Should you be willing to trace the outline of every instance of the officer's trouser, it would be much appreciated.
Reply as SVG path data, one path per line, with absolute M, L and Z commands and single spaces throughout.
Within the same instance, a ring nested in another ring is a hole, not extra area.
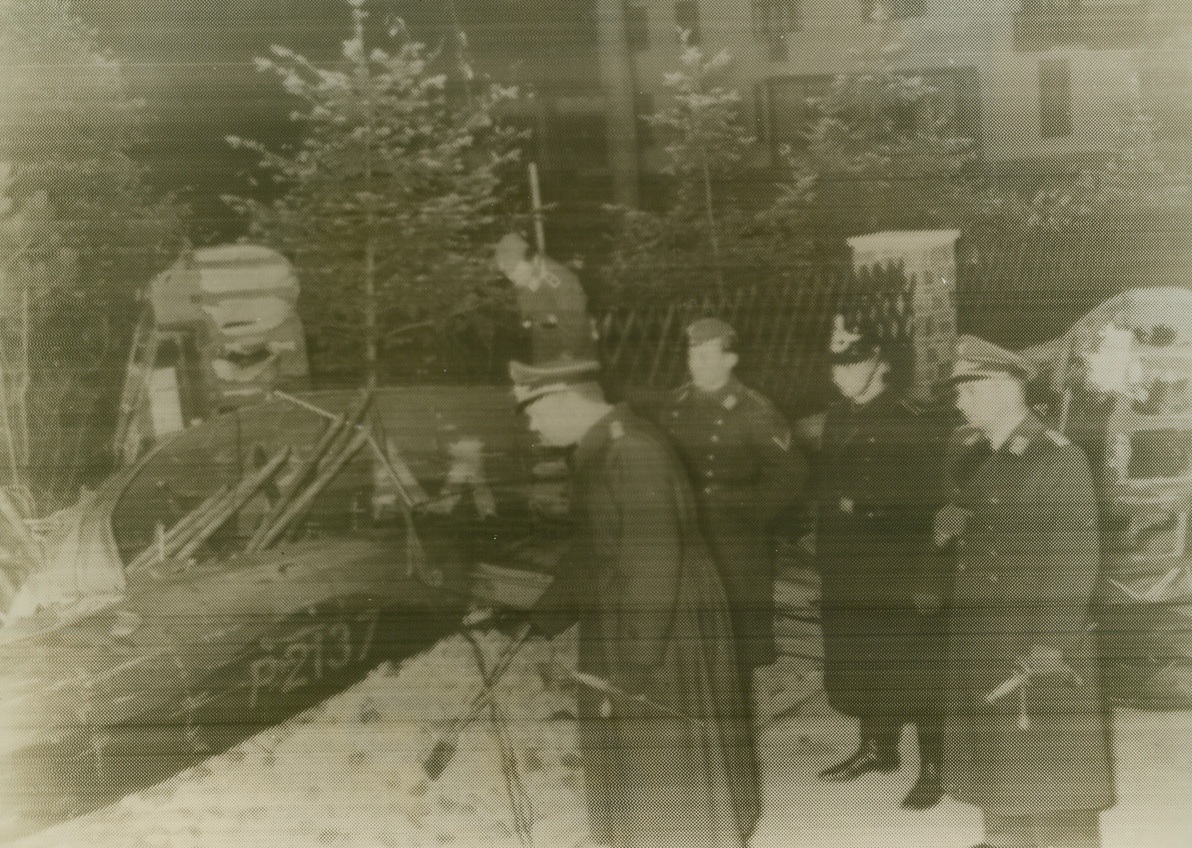
M 904 720 L 883 715 L 862 717 L 860 721 L 860 736 L 863 741 L 871 741 L 878 751 L 897 749 Z M 909 718 L 915 725 L 918 737 L 921 761 L 932 763 L 938 766 L 941 754 L 943 717 L 937 714 L 926 714 Z
M 1094 810 L 1067 810 L 1045 812 L 1033 815 L 1004 815 L 983 811 L 986 832 L 985 843 L 996 848 L 1101 848 L 1099 812 Z

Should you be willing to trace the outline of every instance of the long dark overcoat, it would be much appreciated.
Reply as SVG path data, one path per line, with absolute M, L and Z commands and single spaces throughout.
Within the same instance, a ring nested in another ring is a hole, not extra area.
M 935 551 L 931 539 L 931 519 L 942 498 L 940 462 L 944 443 L 934 419 L 888 390 L 862 406 L 840 401 L 826 413 L 818 472 L 817 561 L 822 577 L 821 611 L 825 653 L 825 687 L 832 707 L 851 716 L 873 716 L 882 713 L 902 722 L 924 713 L 939 712 L 942 699 L 942 617 L 917 613 L 913 599 L 916 590 L 947 597 L 948 561 Z
M 1098 509 L 1088 462 L 1083 453 L 1031 415 L 999 449 L 989 453 L 959 485 L 955 503 L 972 513 L 959 543 L 955 588 L 950 619 L 944 785 L 952 797 L 1007 816 L 1048 811 L 1108 808 L 1114 799 L 1107 717 L 1099 686 L 1095 642 L 1089 629 L 1089 610 L 1099 565 Z M 985 696 L 1016 673 L 1015 663 L 1037 644 L 1061 649 L 1080 679 L 1030 678 L 1023 701 L 1016 692 L 989 704 Z
M 533 619 L 548 633 L 556 633 L 579 620 L 579 668 L 680 711 L 691 720 L 674 718 L 647 707 L 580 687 L 578 704 L 581 750 L 593 838 L 615 846 L 741 846 L 755 825 L 760 804 L 752 731 L 742 699 L 730 620 L 723 588 L 699 530 L 690 487 L 679 461 L 661 433 L 623 407 L 617 407 L 587 432 L 575 452 L 572 503 L 578 538 L 576 552 L 536 607 Z
M 692 478 L 701 519 L 721 575 L 732 611 L 741 665 L 745 670 L 771 664 L 776 656 L 773 632 L 774 604 L 774 548 L 771 530 L 776 519 L 788 513 L 802 494 L 808 474 L 806 460 L 793 440 L 789 425 L 767 398 L 733 378 L 720 390 L 706 394 L 687 384 L 672 393 L 661 416 L 662 424 L 671 435 Z

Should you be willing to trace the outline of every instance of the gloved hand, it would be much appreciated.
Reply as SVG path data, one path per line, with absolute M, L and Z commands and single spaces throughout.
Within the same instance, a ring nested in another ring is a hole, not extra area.
M 963 534 L 972 515 L 970 511 L 949 503 L 937 512 L 934 519 L 934 542 L 937 547 L 943 548 Z
M 1061 651 L 1053 646 L 1033 645 L 1027 656 L 1020 658 L 1017 662 L 1018 666 L 1032 676 L 1043 677 L 1052 677 L 1080 684 L 1080 679 L 1072 667 L 1065 662 Z

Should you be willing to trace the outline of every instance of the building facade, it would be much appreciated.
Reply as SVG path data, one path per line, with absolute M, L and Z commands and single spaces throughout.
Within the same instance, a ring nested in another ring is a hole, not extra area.
M 901 45 L 895 65 L 910 75 L 926 77 L 955 116 L 956 133 L 972 137 L 989 169 L 1011 171 L 1027 166 L 1052 167 L 1111 150 L 1121 118 L 1138 110 L 1156 115 L 1159 132 L 1173 141 L 1189 128 L 1189 49 L 1181 34 L 1192 28 L 1192 17 L 1183 0 L 749 0 L 597 0 L 601 63 L 607 100 L 609 159 L 623 169 L 616 188 L 621 199 L 631 199 L 638 170 L 649 172 L 659 161 L 639 118 L 666 105 L 663 74 L 678 67 L 680 27 L 710 54 L 726 48 L 733 58 L 731 82 L 742 94 L 771 158 L 780 145 L 800 139 L 807 99 L 823 92 L 835 76 L 855 68 L 855 51 L 875 34 L 875 18 L 892 19 Z

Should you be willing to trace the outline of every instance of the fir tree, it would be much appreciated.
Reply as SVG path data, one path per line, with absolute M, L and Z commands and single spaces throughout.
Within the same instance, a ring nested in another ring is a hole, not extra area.
M 926 79 L 900 71 L 897 64 L 904 51 L 897 24 L 878 12 L 867 29 L 864 43 L 853 53 L 854 69 L 835 78 L 823 96 L 809 100 L 811 117 L 806 132 L 806 148 L 788 153 L 789 185 L 795 186 L 793 206 L 813 197 L 814 203 L 806 207 L 820 250 L 830 253 L 842 251 L 845 237 L 879 230 L 954 227 L 983 214 L 989 193 L 978 172 L 975 140 L 958 134 L 954 124 L 956 116 Z M 808 181 L 816 186 L 814 196 L 806 192 Z
M 606 284 L 619 299 L 668 299 L 693 294 L 713 293 L 722 296 L 743 284 L 772 278 L 799 253 L 799 237 L 792 238 L 792 224 L 801 220 L 801 211 L 792 207 L 777 214 L 764 202 L 741 195 L 756 183 L 751 161 L 756 155 L 756 139 L 744 128 L 739 91 L 724 84 L 732 58 L 723 50 L 710 57 L 699 47 L 688 43 L 688 33 L 681 33 L 683 44 L 679 69 L 664 75 L 664 83 L 672 94 L 670 105 L 645 118 L 664 142 L 664 173 L 670 178 L 667 195 L 657 209 L 608 208 L 614 215 L 611 256 L 604 270 Z
M 281 186 L 282 197 L 269 204 L 228 197 L 229 202 L 250 216 L 253 235 L 292 257 L 303 287 L 300 308 L 317 368 L 377 382 L 384 361 L 413 326 L 440 325 L 491 276 L 490 244 L 500 207 L 503 173 L 518 158 L 517 133 L 498 124 L 497 111 L 518 92 L 495 84 L 480 87 L 465 76 L 462 92 L 452 92 L 444 58 L 412 39 L 399 20 L 373 47 L 362 0 L 348 0 L 353 29 L 335 66 L 319 66 L 291 50 L 274 46 L 271 58 L 257 60 L 260 70 L 275 74 L 301 107 L 293 116 L 303 124 L 304 136 L 296 150 L 271 150 L 259 143 L 233 137 L 232 144 L 253 149 Z

